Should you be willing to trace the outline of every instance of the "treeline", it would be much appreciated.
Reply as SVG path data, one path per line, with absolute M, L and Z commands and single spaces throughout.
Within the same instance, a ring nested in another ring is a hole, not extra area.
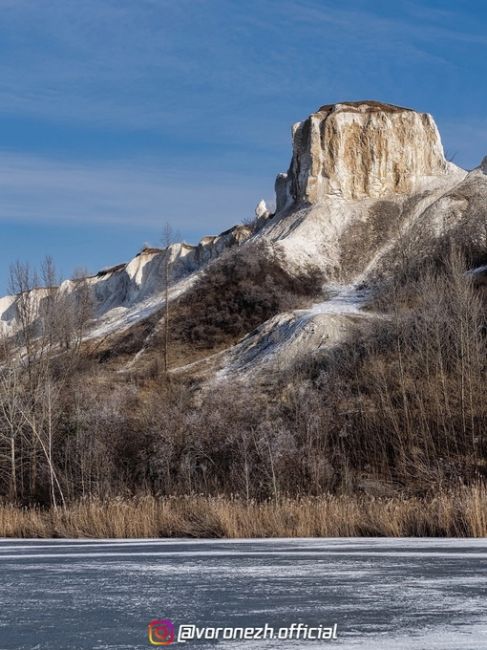
M 87 324 L 92 314 L 92 302 L 86 274 L 81 271 L 75 274 L 71 283 L 75 288 L 74 292 L 61 289 L 52 258 L 47 257 L 42 264 L 40 275 L 32 271 L 29 265 L 18 262 L 10 270 L 10 293 L 17 296 L 12 309 L 16 324 L 13 332 L 3 330 L 0 343 L 0 478 L 3 487 L 2 492 L 14 501 L 48 500 L 53 506 L 65 502 L 64 491 L 65 478 L 61 478 L 58 444 L 63 416 L 61 402 L 81 359 L 81 347 Z
M 20 291 L 19 309 L 24 310 L 15 339 L 5 339 L 0 386 L 0 490 L 13 501 L 57 506 L 83 498 L 141 495 L 234 495 L 246 500 L 310 495 L 363 493 L 392 497 L 399 494 L 428 495 L 439 489 L 483 481 L 487 465 L 487 403 L 485 396 L 487 345 L 486 299 L 481 289 L 475 287 L 467 271 L 465 252 L 450 245 L 406 281 L 392 272 L 388 283 L 377 285 L 387 292 L 387 310 L 353 333 L 343 345 L 306 358 L 261 385 L 234 381 L 201 388 L 190 378 L 160 371 L 115 372 L 83 350 L 82 335 L 90 314 L 89 293 L 81 289 L 76 300 L 64 303 L 62 293 L 47 282 L 41 299 L 47 299 L 36 322 L 29 321 L 26 289 Z M 264 296 L 252 286 L 279 288 L 278 272 L 269 270 L 263 280 L 261 263 L 247 262 L 227 273 L 230 262 L 215 266 L 216 278 L 205 276 L 202 282 L 216 287 L 207 297 L 213 307 L 225 293 L 228 284 L 245 296 Z M 195 327 L 201 327 L 207 317 L 215 318 L 219 328 L 209 337 L 217 341 L 227 327 L 214 307 L 207 311 L 197 304 L 194 314 Z M 287 296 L 312 295 L 306 283 L 303 291 L 291 287 Z M 157 346 L 151 351 L 155 360 L 163 353 Z M 69 323 L 69 338 L 64 332 L 64 323 Z M 204 292 L 197 299 L 204 304 Z
M 0 393 L 0 492 L 12 502 L 49 504 L 56 508 L 80 497 L 148 492 L 165 494 L 230 491 L 239 470 L 230 456 L 237 456 L 232 422 L 222 420 L 218 432 L 211 422 L 215 405 L 203 401 L 190 381 L 177 381 L 164 371 L 165 342 L 154 336 L 151 364 L 147 372 L 115 372 L 113 365 L 114 351 L 95 353 L 82 341 L 93 313 L 92 294 L 86 274 L 79 272 L 68 284 L 61 285 L 51 259 L 46 259 L 37 275 L 27 265 L 18 263 L 11 268 L 10 292 L 17 296 L 15 306 L 16 330 L 4 333 L 1 344 Z M 267 246 L 257 244 L 222 255 L 200 279 L 193 291 L 163 316 L 171 317 L 170 345 L 195 345 L 205 349 L 237 338 L 280 310 L 298 306 L 306 299 L 319 293 L 322 275 L 313 268 L 296 277 L 285 271 L 275 253 L 269 259 Z M 265 495 L 267 487 L 249 487 L 255 473 L 249 466 L 246 470 L 246 493 Z M 212 460 L 212 435 L 221 440 L 228 435 L 229 439 Z M 227 411 L 226 401 L 234 401 L 224 390 L 215 408 Z M 223 466 L 212 479 L 215 462 Z M 245 410 L 242 394 L 240 412 L 244 420 Z

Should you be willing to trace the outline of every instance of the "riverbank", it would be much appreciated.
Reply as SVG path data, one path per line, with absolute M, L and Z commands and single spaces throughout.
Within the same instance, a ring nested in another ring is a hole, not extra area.
M 0 537 L 37 538 L 61 537 L 66 538 L 145 538 L 172 537 L 219 538 L 317 537 L 352 537 L 375 536 L 412 537 L 487 537 L 487 487 L 480 485 L 443 491 L 430 498 L 409 497 L 377 498 L 366 496 L 337 496 L 329 495 L 260 502 L 231 498 L 194 496 L 160 498 L 149 496 L 101 500 L 87 499 L 69 505 L 64 509 L 22 508 L 7 504 L 0 505 Z

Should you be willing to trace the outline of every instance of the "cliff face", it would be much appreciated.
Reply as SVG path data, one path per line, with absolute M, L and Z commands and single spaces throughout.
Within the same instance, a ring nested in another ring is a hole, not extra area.
M 164 298 L 166 264 L 170 265 L 171 288 L 170 295 L 175 297 L 189 286 L 199 271 L 229 248 L 240 245 L 250 237 L 251 229 L 244 225 L 237 225 L 216 236 L 205 237 L 195 246 L 184 243 L 175 243 L 164 249 L 145 248 L 129 262 L 105 269 L 90 277 L 85 278 L 94 312 L 92 335 L 99 336 L 122 330 L 159 309 Z M 13 334 L 18 323 L 18 296 L 0 297 L 0 336 Z M 37 318 L 43 301 L 49 292 L 41 288 L 32 290 L 33 317 Z M 71 295 L 76 300 L 79 282 L 71 280 L 66 280 L 58 287 L 62 295 Z
M 263 240 L 273 257 L 290 273 L 302 273 L 311 265 L 322 270 L 327 284 L 322 300 L 309 308 L 283 313 L 263 324 L 225 354 L 214 355 L 207 368 L 205 359 L 203 374 L 221 367 L 223 373 L 282 364 L 302 352 L 337 343 L 356 321 L 372 316 L 361 309 L 365 299 L 364 288 L 370 286 L 408 250 L 420 250 L 429 242 L 462 224 L 468 225 L 469 237 L 485 239 L 485 207 L 487 199 L 487 158 L 474 170 L 468 173 L 445 160 L 438 131 L 431 115 L 372 101 L 326 105 L 293 128 L 293 154 L 288 174 L 279 174 L 276 185 L 276 213 L 261 200 L 256 209 L 255 218 L 247 225 L 236 226 L 215 237 L 204 237 L 197 246 L 174 244 L 165 249 L 146 248 L 127 264 L 121 264 L 87 278 L 83 286 L 89 288 L 94 317 L 86 329 L 86 337 L 105 341 L 161 310 L 165 299 L 166 266 L 171 265 L 169 299 L 173 300 L 188 291 L 206 266 L 224 252 L 249 241 Z M 0 335 L 15 333 L 18 323 L 17 296 L 0 297 Z M 76 300 L 79 293 L 77 282 L 68 280 L 61 285 L 60 293 Z M 47 291 L 37 288 L 33 293 L 33 309 L 38 314 Z
M 394 194 L 412 193 L 422 183 L 430 177 L 437 177 L 448 173 L 449 165 L 445 159 L 439 134 L 433 118 L 429 114 L 373 101 L 364 101 L 325 105 L 302 122 L 295 124 L 292 131 L 293 153 L 289 171 L 278 176 L 276 184 L 277 211 L 302 203 L 315 204 L 331 196 L 338 196 L 346 199 L 379 198 Z

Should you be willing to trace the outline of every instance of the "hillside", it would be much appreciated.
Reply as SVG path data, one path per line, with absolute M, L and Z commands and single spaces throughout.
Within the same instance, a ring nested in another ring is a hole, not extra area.
M 6 455 L 14 453 L 13 465 L 5 462 L 4 492 L 43 501 L 79 497 L 81 483 L 90 494 L 144 488 L 163 493 L 233 493 L 262 497 L 272 494 L 319 494 L 325 491 L 428 491 L 435 485 L 470 481 L 484 474 L 486 408 L 482 397 L 485 378 L 485 271 L 487 260 L 487 163 L 467 173 L 446 159 L 434 119 L 428 114 L 374 101 L 360 101 L 326 105 L 292 128 L 292 156 L 288 171 L 277 176 L 275 213 L 259 202 L 254 220 L 192 246 L 181 242 L 162 249 L 144 249 L 131 261 L 86 278 L 67 280 L 55 288 L 47 275 L 42 288 L 19 266 L 14 277 L 19 293 L 0 299 L 0 321 L 3 337 L 3 443 Z

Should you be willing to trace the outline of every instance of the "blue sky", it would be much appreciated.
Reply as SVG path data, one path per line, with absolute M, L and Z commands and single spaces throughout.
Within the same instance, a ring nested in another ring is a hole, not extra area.
M 251 215 L 260 198 L 273 199 L 274 176 L 287 168 L 290 157 L 290 126 L 324 103 L 354 99 L 374 98 L 431 112 L 437 120 L 447 152 L 462 166 L 475 167 L 487 152 L 487 4 L 479 0 L 432 1 L 275 0 L 0 0 L 0 293 L 6 290 L 9 264 L 18 258 L 36 264 L 46 253 L 53 256 L 65 277 L 81 265 L 92 271 L 131 258 L 145 242 L 157 245 L 164 222 L 170 222 L 183 239 L 194 242 L 203 234 L 218 232 Z

